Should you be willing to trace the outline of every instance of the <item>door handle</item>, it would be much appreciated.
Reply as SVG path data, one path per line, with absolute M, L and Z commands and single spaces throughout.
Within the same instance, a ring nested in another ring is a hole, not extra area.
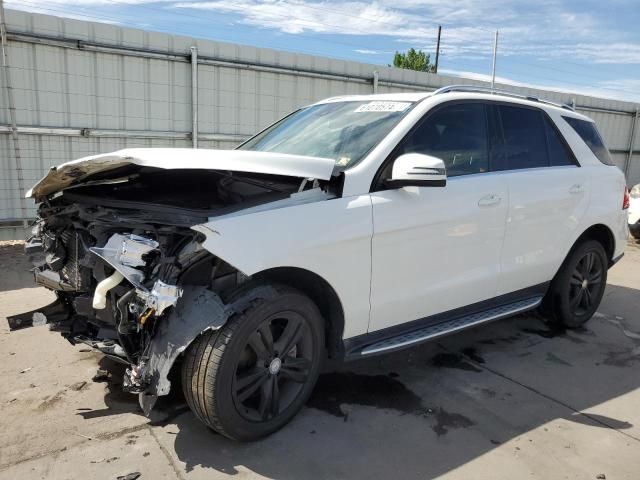
M 496 205 L 500 203 L 502 199 L 499 195 L 495 194 L 489 194 L 484 196 L 477 202 L 480 207 Z

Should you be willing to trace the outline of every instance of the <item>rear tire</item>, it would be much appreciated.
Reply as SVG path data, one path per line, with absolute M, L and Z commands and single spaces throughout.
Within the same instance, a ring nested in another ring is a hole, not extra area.
M 591 318 L 599 306 L 606 286 L 608 263 L 604 248 L 598 241 L 588 240 L 573 248 L 553 280 L 545 298 L 543 312 L 550 316 L 552 320 L 568 328 L 576 328 L 581 326 Z
M 285 286 L 257 284 L 243 287 L 230 299 L 230 306 L 235 312 L 220 330 L 204 332 L 187 348 L 182 370 L 182 380 L 185 397 L 191 409 L 201 421 L 219 433 L 235 440 L 248 441 L 266 436 L 281 428 L 295 416 L 305 403 L 315 386 L 324 352 L 324 322 L 314 302 L 297 290 Z

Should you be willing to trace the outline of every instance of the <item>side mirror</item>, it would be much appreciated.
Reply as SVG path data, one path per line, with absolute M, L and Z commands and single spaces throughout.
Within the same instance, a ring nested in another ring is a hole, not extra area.
M 419 186 L 442 187 L 446 186 L 446 168 L 443 160 L 435 157 L 417 153 L 408 153 L 400 156 L 394 161 L 392 172 L 392 179 L 385 179 L 385 184 L 390 188 L 398 188 L 408 186 Z

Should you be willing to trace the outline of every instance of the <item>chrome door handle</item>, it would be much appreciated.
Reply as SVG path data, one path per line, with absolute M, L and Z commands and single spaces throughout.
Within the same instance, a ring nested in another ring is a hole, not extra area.
M 582 193 L 584 190 L 583 185 L 579 184 L 573 184 L 569 190 L 569 191 L 571 194 L 575 194 Z
M 490 206 L 499 204 L 502 200 L 500 196 L 496 194 L 489 194 L 484 196 L 478 201 L 478 205 L 482 207 L 485 206 Z

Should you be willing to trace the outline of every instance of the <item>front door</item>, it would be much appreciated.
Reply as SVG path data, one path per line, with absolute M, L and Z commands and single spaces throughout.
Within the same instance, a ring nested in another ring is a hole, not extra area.
M 448 178 L 446 187 L 408 187 L 385 191 L 382 181 L 371 195 L 373 210 L 372 269 L 370 332 L 422 318 L 492 298 L 496 295 L 508 202 L 506 183 L 502 174 L 489 173 L 487 114 L 484 103 L 447 103 L 433 111 L 406 137 L 393 155 L 416 152 L 439 157 L 445 161 Z M 390 163 L 385 170 L 393 168 Z

